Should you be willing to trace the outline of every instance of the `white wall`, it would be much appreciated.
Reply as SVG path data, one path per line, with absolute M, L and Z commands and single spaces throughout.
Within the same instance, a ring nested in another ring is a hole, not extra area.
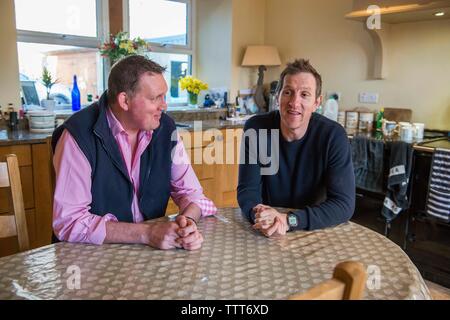
M 197 21 L 197 51 L 196 76 L 203 81 L 207 82 L 210 88 L 221 87 L 225 87 L 229 88 L 231 85 L 231 61 L 232 1 L 228 0 L 197 0 L 197 11 L 196 15 Z
M 233 0 L 232 21 L 232 44 L 231 95 L 233 102 L 239 89 L 251 88 L 255 86 L 257 81 L 257 67 L 241 67 L 242 61 L 247 45 L 261 45 L 265 43 L 265 10 L 266 12 L 265 0 Z M 269 78 L 265 76 L 265 83 L 270 82 Z
M 365 105 L 358 102 L 358 93 L 363 91 L 380 93 L 380 104 L 366 106 L 374 110 L 378 109 L 382 106 L 408 108 L 413 109 L 413 121 L 425 122 L 428 128 L 443 129 L 450 129 L 450 20 L 430 21 L 391 25 L 388 58 L 389 73 L 386 80 L 370 80 L 374 54 L 372 40 L 363 23 L 344 19 L 344 15 L 352 10 L 353 1 L 349 0 L 266 0 L 265 42 L 275 45 L 279 48 L 283 64 L 299 57 L 308 58 L 323 76 L 324 91 L 338 91 L 342 93 L 341 108 L 348 109 Z M 281 68 L 270 72 L 278 75 Z

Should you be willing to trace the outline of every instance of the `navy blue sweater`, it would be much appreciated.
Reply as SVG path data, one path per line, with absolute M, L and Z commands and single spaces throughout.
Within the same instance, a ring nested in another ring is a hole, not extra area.
M 295 213 L 299 221 L 298 229 L 314 230 L 340 224 L 349 220 L 353 214 L 355 202 L 355 183 L 350 144 L 346 132 L 338 123 L 318 114 L 313 114 L 304 137 L 299 140 L 291 142 L 286 141 L 282 136 L 280 128 L 280 115 L 277 110 L 266 114 L 254 116 L 245 123 L 245 132 L 250 129 L 270 129 L 278 129 L 279 135 L 278 143 L 279 149 L 279 169 L 277 173 L 272 175 L 261 175 L 261 168 L 268 166 L 266 161 L 262 159 L 257 147 L 257 163 L 248 161 L 249 154 L 254 154 L 249 146 L 249 139 L 244 138 L 242 146 L 242 156 L 246 156 L 246 162 L 239 165 L 238 201 L 244 215 L 254 224 L 254 218 L 253 207 L 260 203 L 276 207 L 296 208 Z M 270 137 L 267 143 L 267 150 L 271 150 Z

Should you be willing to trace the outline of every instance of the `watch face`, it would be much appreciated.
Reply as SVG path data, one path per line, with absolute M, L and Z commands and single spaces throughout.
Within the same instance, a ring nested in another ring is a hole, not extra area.
M 298 225 L 298 223 L 297 216 L 296 216 L 293 214 L 289 214 L 288 217 L 288 223 L 290 227 L 297 227 Z

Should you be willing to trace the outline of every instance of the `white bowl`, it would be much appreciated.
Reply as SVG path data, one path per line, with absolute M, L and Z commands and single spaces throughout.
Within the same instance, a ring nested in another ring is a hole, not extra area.
M 29 119 L 29 124 L 30 132 L 43 133 L 53 132 L 55 128 L 55 115 L 53 112 L 43 111 L 34 111 L 27 113 L 28 121 Z

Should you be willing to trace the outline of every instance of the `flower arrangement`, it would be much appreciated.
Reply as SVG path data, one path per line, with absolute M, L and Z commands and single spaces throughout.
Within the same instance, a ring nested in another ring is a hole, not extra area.
M 42 79 L 42 83 L 46 88 L 47 96 L 47 100 L 50 100 L 50 93 L 52 86 L 58 82 L 58 80 L 57 78 L 54 82 L 50 73 L 46 67 L 43 68 Z
M 131 40 L 127 32 L 119 32 L 115 35 L 111 35 L 109 42 L 104 43 L 100 48 L 100 52 L 102 56 L 110 58 L 112 64 L 122 58 L 131 55 L 137 54 L 141 54 L 145 51 L 150 51 L 150 46 L 142 39 L 138 37 Z
M 187 90 L 189 94 L 190 93 L 198 95 L 202 90 L 206 90 L 208 89 L 208 85 L 200 80 L 191 76 L 185 76 L 179 80 L 180 85 L 182 90 Z
M 179 80 L 179 83 L 182 90 L 187 90 L 188 94 L 189 104 L 192 105 L 197 105 L 198 94 L 203 90 L 207 90 L 208 89 L 208 85 L 200 80 L 191 76 L 185 76 Z

